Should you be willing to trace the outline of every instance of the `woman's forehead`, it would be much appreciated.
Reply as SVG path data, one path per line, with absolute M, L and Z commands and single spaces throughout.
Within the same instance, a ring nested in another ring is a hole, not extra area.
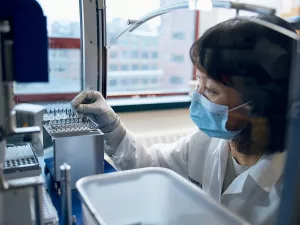
M 197 78 L 201 80 L 203 82 L 215 83 L 217 84 L 220 83 L 214 80 L 214 79 L 207 75 L 208 74 L 202 71 L 198 70 L 197 70 L 196 74 Z
M 207 79 L 212 80 L 208 75 L 206 75 L 208 74 L 202 71 L 198 70 L 197 70 L 196 74 L 197 78 L 203 82 L 207 82 L 209 80 Z

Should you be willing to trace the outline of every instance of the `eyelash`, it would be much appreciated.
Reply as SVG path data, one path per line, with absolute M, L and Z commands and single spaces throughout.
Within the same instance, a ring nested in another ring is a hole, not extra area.
M 217 92 L 214 91 L 210 89 L 206 88 L 206 92 L 207 90 L 208 94 L 213 95 L 217 95 Z
M 213 95 L 217 95 L 218 93 L 206 87 L 207 88 L 205 88 L 208 93 L 208 94 Z M 200 78 L 197 76 L 196 78 L 198 82 L 199 82 L 200 82 Z M 196 87 L 198 90 L 199 86 L 199 83 L 198 83 Z

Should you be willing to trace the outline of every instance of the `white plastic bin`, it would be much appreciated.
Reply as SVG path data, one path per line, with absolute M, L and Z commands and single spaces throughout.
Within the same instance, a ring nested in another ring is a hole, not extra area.
M 144 168 L 101 175 L 97 175 L 83 178 L 78 181 L 76 185 L 81 197 L 83 212 L 83 217 L 84 225 L 181 225 L 212 225 L 216 224 L 221 225 L 244 225 L 248 224 L 211 199 L 200 189 L 174 172 L 170 170 L 162 168 Z

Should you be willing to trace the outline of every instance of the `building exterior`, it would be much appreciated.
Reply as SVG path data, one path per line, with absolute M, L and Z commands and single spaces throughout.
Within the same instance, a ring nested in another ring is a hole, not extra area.
M 192 44 L 195 40 L 195 29 L 196 13 L 192 11 L 183 10 L 175 12 L 166 14 L 161 17 L 161 23 L 159 39 L 159 46 L 160 52 L 162 56 L 160 62 L 160 66 L 163 70 L 165 72 L 165 76 L 163 82 L 163 86 L 167 89 L 171 91 L 175 89 L 179 91 L 186 91 L 188 88 L 188 82 L 192 79 L 193 75 L 193 67 L 190 60 L 189 54 L 189 50 Z M 182 1 L 180 0 L 161 0 L 161 6 L 177 3 Z
M 189 57 L 189 49 L 194 40 L 195 34 L 195 13 L 188 11 L 171 13 L 161 16 L 161 23 L 156 30 L 150 29 L 147 23 L 146 23 L 134 31 L 125 33 L 108 51 L 108 92 L 113 93 L 152 91 L 169 92 L 184 91 L 188 90 L 188 83 L 192 77 L 192 67 Z M 61 77 L 70 79 L 70 82 L 78 82 L 81 80 L 80 73 L 80 49 L 49 49 L 49 70 L 52 77 Z M 70 22 L 54 21 L 51 26 L 50 37 L 80 38 L 80 22 Z M 127 26 L 127 21 L 119 18 L 115 18 L 107 23 L 107 37 L 108 43 L 112 42 Z M 170 4 L 180 2 L 180 0 L 161 0 L 161 5 Z

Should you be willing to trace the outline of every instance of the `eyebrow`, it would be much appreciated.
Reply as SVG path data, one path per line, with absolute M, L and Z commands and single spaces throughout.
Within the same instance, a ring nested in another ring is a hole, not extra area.
M 206 79 L 213 80 L 215 81 L 212 77 L 208 76 L 206 76 Z M 200 78 L 201 75 L 200 74 L 196 74 L 196 77 Z

